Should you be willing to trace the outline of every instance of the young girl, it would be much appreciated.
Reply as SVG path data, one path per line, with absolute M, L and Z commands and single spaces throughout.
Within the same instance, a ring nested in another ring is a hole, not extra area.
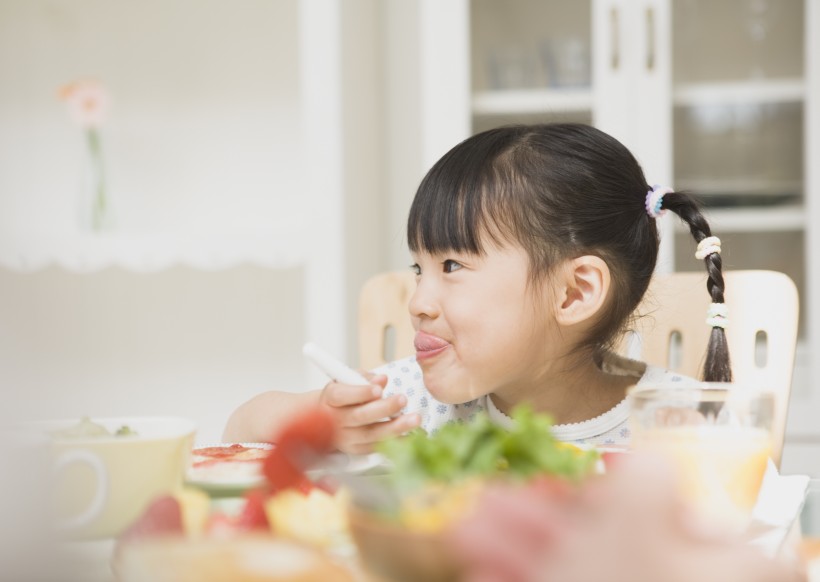
M 693 381 L 657 368 L 616 356 L 612 350 L 646 291 L 655 268 L 659 244 L 656 218 L 668 208 L 688 224 L 709 275 L 707 287 L 713 301 L 709 316 L 712 334 L 704 370 L 704 380 L 727 381 L 731 378 L 724 329 L 726 323 L 720 245 L 690 195 L 648 185 L 638 162 L 620 142 L 593 127 L 573 123 L 494 128 L 465 140 L 442 157 L 423 179 L 410 210 L 407 235 L 418 286 L 408 307 L 416 331 L 415 356 L 375 369 L 370 386 L 358 387 L 331 382 L 321 391 L 297 394 L 267 391 L 240 406 L 229 420 L 224 436 L 227 441 L 265 441 L 295 408 L 320 402 L 338 421 L 340 449 L 352 453 L 370 452 L 374 443 L 420 426 L 430 433 L 447 422 L 467 420 L 483 409 L 502 426 L 511 423 L 508 413 L 522 401 L 553 417 L 557 439 L 599 445 L 628 443 L 626 389 L 635 384 Z

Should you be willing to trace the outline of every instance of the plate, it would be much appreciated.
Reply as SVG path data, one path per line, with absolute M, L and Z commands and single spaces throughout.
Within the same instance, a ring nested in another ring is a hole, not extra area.
M 307 472 L 311 477 L 316 476 L 321 476 L 340 472 L 346 474 L 365 474 L 387 472 L 389 468 L 388 462 L 381 454 L 375 453 L 363 455 L 351 455 L 339 452 L 329 455 L 327 458 L 319 467 Z
M 186 475 L 186 484 L 203 489 L 213 497 L 231 497 L 240 496 L 248 490 L 263 484 L 262 465 L 265 456 L 276 446 L 268 443 L 219 443 L 198 445 L 193 448 L 190 462 Z M 315 481 L 325 476 L 331 476 L 335 474 L 368 474 L 387 471 L 386 460 L 380 454 L 350 455 L 340 452 L 329 455 L 321 464 L 307 472 L 308 477 Z
M 262 473 L 262 462 L 274 445 L 267 443 L 219 443 L 198 445 L 192 449 L 191 459 L 186 474 L 186 483 L 202 489 L 215 497 L 240 496 L 246 491 L 262 484 L 264 480 Z

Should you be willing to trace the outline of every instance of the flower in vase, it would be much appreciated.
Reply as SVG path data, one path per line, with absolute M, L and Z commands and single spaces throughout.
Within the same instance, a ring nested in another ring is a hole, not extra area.
M 79 80 L 61 87 L 60 92 L 61 99 L 66 102 L 69 115 L 74 122 L 84 129 L 95 129 L 100 127 L 106 118 L 109 109 L 110 101 L 108 93 L 102 84 L 94 80 Z
M 88 207 L 83 213 L 82 222 L 96 232 L 102 230 L 106 225 L 110 211 L 106 193 L 106 185 L 100 135 L 100 129 L 108 113 L 110 101 L 108 93 L 102 84 L 93 80 L 79 80 L 63 86 L 59 93 L 60 97 L 66 104 L 70 118 L 84 130 L 86 140 L 90 177 L 84 205 Z

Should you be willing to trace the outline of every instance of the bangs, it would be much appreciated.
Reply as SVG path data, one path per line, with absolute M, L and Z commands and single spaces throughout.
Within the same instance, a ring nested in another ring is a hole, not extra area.
M 507 146 L 507 140 L 491 140 L 467 147 L 456 146 L 436 163 L 421 182 L 410 209 L 407 231 L 410 252 L 425 252 L 429 253 L 458 252 L 481 255 L 485 252 L 484 243 L 491 241 L 501 245 L 509 234 L 505 200 L 511 191 L 510 180 L 499 167 L 499 158 Z

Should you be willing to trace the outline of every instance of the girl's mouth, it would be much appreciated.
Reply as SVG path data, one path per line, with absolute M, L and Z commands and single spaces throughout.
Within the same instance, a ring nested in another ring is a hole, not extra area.
M 451 344 L 441 338 L 421 331 L 416 334 L 414 341 L 414 346 L 416 350 L 416 357 L 417 361 L 431 358 L 436 356 L 448 348 Z

